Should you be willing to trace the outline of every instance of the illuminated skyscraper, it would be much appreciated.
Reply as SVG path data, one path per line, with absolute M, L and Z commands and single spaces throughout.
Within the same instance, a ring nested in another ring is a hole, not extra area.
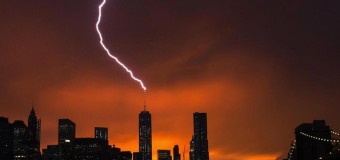
M 209 160 L 208 142 L 207 137 L 207 114 L 205 113 L 200 113 L 196 112 L 193 114 L 194 122 L 194 134 L 190 143 L 190 160 Z
M 141 160 L 152 160 L 152 138 L 151 119 L 151 115 L 148 111 L 144 110 L 139 115 L 139 152 Z
M 72 149 L 73 147 L 73 143 L 75 139 L 76 129 L 76 124 L 70 120 L 68 119 L 59 119 L 58 132 L 58 148 L 59 152 L 58 157 L 59 155 L 59 160 L 71 160 Z

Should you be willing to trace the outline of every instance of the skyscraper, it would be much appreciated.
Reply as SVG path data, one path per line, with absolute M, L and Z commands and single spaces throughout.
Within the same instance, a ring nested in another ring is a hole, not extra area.
M 19 120 L 17 120 L 13 122 L 13 156 L 14 156 L 13 160 L 24 160 L 29 159 L 30 153 L 29 147 L 28 144 L 28 128 L 24 122 L 25 121 Z
M 207 137 L 207 114 L 205 113 L 200 113 L 196 112 L 193 114 L 194 124 L 194 134 L 190 143 L 190 160 L 209 160 L 208 142 Z
M 41 120 L 37 118 L 34 108 L 32 107 L 30 114 L 28 118 L 28 140 L 30 151 L 30 159 L 39 159 L 40 155 L 40 134 L 41 124 Z
M 152 138 L 151 119 L 151 115 L 145 108 L 139 115 L 139 152 L 141 160 L 152 160 Z
M 173 149 L 173 160 L 179 160 L 181 159 L 180 155 L 181 156 L 179 152 L 179 146 L 177 145 L 175 145 Z
M 312 136 L 324 139 L 331 139 L 331 132 L 330 128 L 326 124 L 324 120 L 314 120 L 313 123 L 305 123 L 300 125 L 295 129 L 296 143 L 296 159 L 299 160 L 315 160 L 325 156 L 332 151 L 332 146 L 331 142 L 323 141 L 319 141 L 302 135 L 302 133 Z
M 70 120 L 68 119 L 59 119 L 58 130 L 58 152 L 59 160 L 71 160 L 72 149 L 73 147 L 73 143 L 75 139 L 76 129 L 76 124 Z

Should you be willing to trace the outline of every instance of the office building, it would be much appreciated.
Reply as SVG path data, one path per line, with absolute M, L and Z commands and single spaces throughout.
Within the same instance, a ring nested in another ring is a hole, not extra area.
M 33 106 L 32 109 L 28 118 L 28 144 L 30 152 L 29 159 L 39 159 L 40 157 L 40 136 L 41 120 L 37 118 Z
M 208 140 L 207 139 L 207 114 L 205 113 L 200 113 L 196 112 L 193 114 L 194 126 L 194 134 L 190 143 L 190 156 L 189 154 L 190 160 L 209 160 Z
M 132 153 L 129 151 L 124 151 L 120 152 L 120 160 L 132 160 Z
M 108 147 L 106 141 L 102 139 L 92 138 L 75 138 L 73 145 L 73 156 L 72 160 L 109 160 L 109 159 L 107 151 L 108 151 Z
M 2 117 L 0 117 L 0 156 L 2 160 L 12 160 L 13 158 L 13 131 L 12 124 L 9 123 L 8 118 Z
M 58 128 L 58 154 L 59 160 L 71 160 L 72 151 L 73 147 L 73 143 L 75 138 L 76 130 L 76 124 L 70 120 L 68 119 L 59 119 Z
M 58 160 L 58 145 L 47 145 L 47 148 L 42 150 L 42 160 Z
M 181 158 L 181 156 L 179 152 L 179 146 L 177 145 L 175 145 L 173 149 L 173 160 L 180 160 Z
M 104 140 L 108 141 L 108 128 L 100 127 L 95 127 L 95 138 Z
M 139 115 L 139 152 L 141 160 L 152 160 L 152 136 L 151 119 L 151 115 L 148 111 L 144 110 Z
M 133 152 L 133 160 L 140 160 L 140 156 L 139 152 Z
M 16 120 L 15 122 L 14 120 L 12 127 L 13 125 L 13 160 L 25 160 L 29 159 L 30 153 L 28 143 L 28 128 L 24 122 L 25 121 L 20 120 Z

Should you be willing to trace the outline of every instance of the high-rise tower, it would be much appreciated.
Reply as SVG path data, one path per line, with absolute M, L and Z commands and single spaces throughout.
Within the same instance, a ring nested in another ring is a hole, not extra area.
M 142 111 L 139 115 L 139 152 L 141 160 L 152 160 L 152 138 L 151 119 L 151 114 L 147 111 L 145 107 L 144 106 L 144 111 Z
M 191 141 L 190 146 L 190 160 L 209 160 L 208 142 L 207 137 L 207 114 L 205 113 L 200 113 L 196 112 L 193 114 L 194 122 L 194 134 Z
M 58 154 L 59 160 L 71 160 L 71 156 L 73 147 L 74 139 L 75 141 L 76 128 L 76 124 L 70 120 L 68 119 L 59 119 L 58 130 Z
M 36 114 L 35 113 L 34 107 L 32 107 L 30 114 L 28 118 L 28 134 L 29 148 L 31 153 L 30 154 L 30 158 L 33 159 L 38 159 L 40 155 L 40 136 L 41 124 L 41 120 L 37 118 Z
M 180 160 L 181 158 L 181 156 L 179 152 L 179 146 L 177 145 L 175 145 L 173 149 L 173 160 Z

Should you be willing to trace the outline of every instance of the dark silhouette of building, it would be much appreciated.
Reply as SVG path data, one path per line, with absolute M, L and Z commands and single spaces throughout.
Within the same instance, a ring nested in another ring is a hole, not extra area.
M 173 149 L 173 160 L 180 160 L 181 158 L 181 156 L 179 152 L 179 146 L 177 145 L 175 145 Z
M 74 139 L 75 141 L 76 128 L 76 124 L 70 120 L 68 119 L 59 119 L 58 128 L 58 159 L 61 160 L 71 160 L 73 145 Z
M 133 152 L 133 160 L 140 160 L 140 153 L 138 152 Z
M 139 115 L 139 152 L 141 160 L 152 160 L 152 136 L 151 119 L 151 115 L 145 108 Z
M 58 160 L 58 145 L 47 145 L 47 148 L 42 150 L 42 160 Z
M 100 127 L 95 127 L 95 138 L 100 139 L 102 139 L 108 141 L 108 128 Z
M 113 146 L 115 145 L 110 146 L 112 145 L 108 145 L 108 156 L 110 160 L 120 160 L 120 155 L 121 149 L 117 147 Z
M 103 139 L 93 138 L 75 138 L 74 143 L 72 160 L 109 160 L 108 153 L 107 154 L 108 148 L 107 141 Z
M 190 160 L 209 160 L 208 142 L 207 137 L 207 114 L 205 113 L 200 113 L 196 112 L 193 114 L 194 124 L 194 134 L 190 143 Z
M 157 152 L 158 160 L 172 160 L 172 159 L 171 155 L 170 150 L 157 150 Z
M 29 155 L 29 159 L 39 159 L 41 154 L 40 153 L 40 137 L 41 121 L 42 120 L 38 119 L 36 115 L 33 106 L 32 109 L 28 118 L 28 144 L 30 152 Z
M 8 118 L 2 117 L 0 117 L 0 159 L 3 160 L 12 160 L 13 158 L 13 131 L 12 124 L 9 123 Z
M 28 128 L 22 120 L 15 120 L 13 124 L 13 160 L 28 160 L 30 155 L 30 149 L 28 141 Z
M 303 135 L 301 133 L 307 134 L 316 137 L 326 139 L 331 139 L 331 132 L 330 128 L 326 124 L 324 120 L 314 120 L 313 123 L 305 123 L 300 125 L 295 129 L 296 143 L 296 159 L 299 160 L 316 160 L 329 154 L 332 150 L 332 146 L 331 142 L 316 140 Z
M 120 154 L 120 160 L 132 160 L 132 153 L 129 151 L 122 151 Z

